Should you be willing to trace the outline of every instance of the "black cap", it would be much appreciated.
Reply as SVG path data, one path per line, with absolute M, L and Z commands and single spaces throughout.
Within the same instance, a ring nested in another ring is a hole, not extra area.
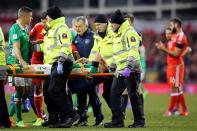
M 47 14 L 50 18 L 55 19 L 56 19 L 63 16 L 62 12 L 59 7 L 55 6 L 52 6 L 54 7 L 50 7 L 47 11 Z
M 103 14 L 98 14 L 95 18 L 94 22 L 97 23 L 108 23 L 108 21 L 105 15 Z
M 120 25 L 125 21 L 124 17 L 119 9 L 117 10 L 112 14 L 111 19 L 111 23 L 120 24 Z

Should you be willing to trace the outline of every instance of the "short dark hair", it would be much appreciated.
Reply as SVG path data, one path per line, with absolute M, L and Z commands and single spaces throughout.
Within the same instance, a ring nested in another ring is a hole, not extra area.
M 41 12 L 40 19 L 46 19 L 47 15 L 47 12 L 43 12 L 42 14 Z
M 180 18 L 176 17 L 176 18 L 171 19 L 171 23 L 172 22 L 176 24 L 178 24 L 179 28 L 180 27 L 182 26 L 182 22 Z
M 28 13 L 32 12 L 32 9 L 26 6 L 22 6 L 24 7 L 19 8 L 18 12 L 18 16 L 20 16 L 24 13 Z

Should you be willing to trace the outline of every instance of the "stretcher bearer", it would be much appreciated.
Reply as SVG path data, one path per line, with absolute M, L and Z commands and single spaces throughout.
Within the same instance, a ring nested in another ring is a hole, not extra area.
M 113 48 L 113 36 L 114 34 L 112 29 L 111 24 L 108 20 L 104 14 L 100 14 L 96 16 L 94 22 L 96 28 L 96 32 L 94 36 L 94 45 L 89 58 L 90 61 L 98 61 L 100 69 L 99 67 L 100 72 L 102 72 L 106 73 L 110 72 L 110 67 L 112 62 Z M 105 77 L 101 78 L 94 78 L 93 80 L 93 84 L 96 85 L 97 85 L 103 82 L 104 86 L 104 91 L 102 95 L 106 102 L 109 108 L 111 107 L 110 100 L 110 92 L 113 79 L 114 78 L 108 77 Z
M 11 124 L 9 118 L 8 110 L 6 101 L 5 97 L 4 86 L 5 81 L 7 78 L 6 70 L 2 67 L 2 65 L 5 66 L 6 64 L 5 55 L 6 53 L 4 49 L 5 47 L 5 42 L 3 33 L 1 27 L 0 28 L 0 128 L 10 128 Z
M 104 128 L 124 127 L 123 115 L 121 107 L 121 97 L 123 92 L 127 87 L 129 97 L 132 101 L 132 109 L 134 117 L 134 123 L 132 124 L 127 127 L 132 128 L 145 127 L 145 121 L 143 108 L 138 89 L 140 81 L 140 63 L 139 46 L 140 42 L 138 38 L 138 34 L 134 29 L 134 28 L 130 26 L 128 21 L 124 19 L 120 10 L 117 10 L 111 17 L 111 21 L 113 30 L 115 33 L 113 43 L 113 55 L 115 62 L 117 66 L 116 72 L 116 76 L 115 76 L 112 84 L 111 95 L 111 103 L 112 117 L 112 121 L 108 123 L 105 123 Z
M 47 11 L 47 19 L 49 23 L 49 29 L 46 33 L 45 37 L 44 38 L 44 63 L 47 64 L 53 64 L 52 66 L 50 78 L 45 81 L 44 82 L 44 86 L 43 90 L 45 103 L 47 105 L 47 109 L 49 114 L 49 117 L 48 122 L 43 123 L 43 126 L 47 126 L 47 125 L 52 128 L 57 127 L 71 127 L 73 123 L 79 119 L 79 115 L 74 112 L 72 103 L 68 95 L 68 91 L 65 89 L 68 77 L 72 69 L 73 62 L 74 58 L 73 58 L 71 46 L 72 38 L 71 33 L 69 29 L 65 23 L 65 18 L 62 13 L 59 7 L 55 6 L 50 8 Z
M 7 64 L 13 65 L 15 64 L 19 64 L 23 66 L 28 64 L 29 62 L 29 58 L 30 44 L 28 30 L 27 32 L 26 26 L 29 25 L 32 19 L 32 9 L 31 9 L 28 7 L 21 7 L 18 11 L 18 19 L 16 23 L 12 25 L 12 26 L 9 31 L 9 44 L 10 50 L 7 61 Z M 16 126 L 21 127 L 25 127 L 23 120 L 22 121 L 21 108 L 22 100 L 26 100 L 24 99 L 27 98 L 31 81 L 30 79 L 15 77 L 14 78 L 14 84 L 16 92 L 14 100 L 14 105 L 16 113 Z

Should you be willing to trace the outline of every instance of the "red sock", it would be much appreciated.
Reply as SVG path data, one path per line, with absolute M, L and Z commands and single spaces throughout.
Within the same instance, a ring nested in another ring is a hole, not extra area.
M 34 95 L 34 101 L 37 113 L 38 118 L 42 118 L 42 105 L 43 99 L 43 95 L 39 95 L 39 96 Z
M 177 111 L 179 111 L 180 99 L 180 95 L 178 95 L 177 101 L 173 109 Z
M 168 111 L 172 112 L 173 109 L 177 103 L 178 99 L 178 94 L 174 93 L 171 93 L 170 101 L 170 105 L 169 106 Z
M 182 105 L 182 109 L 185 113 L 187 110 L 187 106 L 185 100 L 184 94 L 182 92 L 179 96 L 181 107 Z

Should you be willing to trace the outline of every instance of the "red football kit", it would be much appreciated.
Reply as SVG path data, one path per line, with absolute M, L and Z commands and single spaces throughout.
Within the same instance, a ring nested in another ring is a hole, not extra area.
M 174 51 L 176 47 L 177 48 L 181 48 L 182 50 L 179 56 L 178 57 L 174 57 L 168 54 L 167 57 L 167 80 L 170 87 L 181 87 L 183 83 L 184 75 L 184 68 L 183 53 L 186 49 L 187 43 L 187 39 L 185 34 L 183 33 L 185 32 L 181 32 L 177 34 L 173 34 L 171 39 L 172 40 L 167 43 L 167 47 L 169 51 Z

